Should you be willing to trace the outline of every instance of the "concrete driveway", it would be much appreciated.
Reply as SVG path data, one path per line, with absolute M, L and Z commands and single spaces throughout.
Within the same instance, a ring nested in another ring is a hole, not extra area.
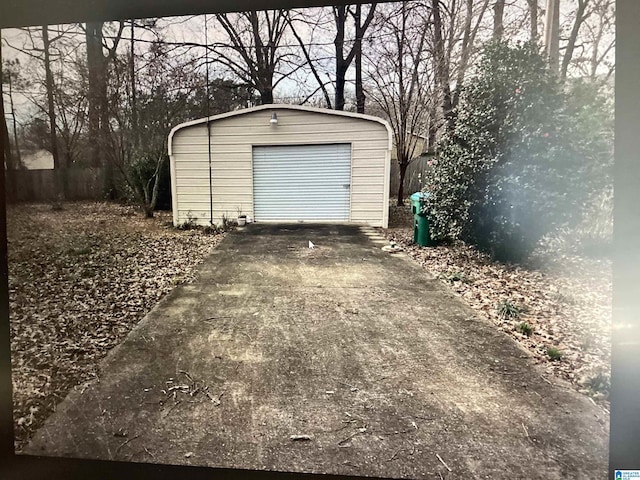
M 381 251 L 382 241 L 371 231 L 348 225 L 253 225 L 229 235 L 202 266 L 198 282 L 178 287 L 161 302 L 102 363 L 99 381 L 71 393 L 38 433 L 26 451 L 31 454 L 258 469 L 409 478 L 464 478 L 593 479 L 606 477 L 608 420 L 602 410 L 558 380 L 544 377 L 529 355 L 507 336 L 474 315 L 473 311 L 407 258 Z M 317 245 L 309 250 L 309 239 Z

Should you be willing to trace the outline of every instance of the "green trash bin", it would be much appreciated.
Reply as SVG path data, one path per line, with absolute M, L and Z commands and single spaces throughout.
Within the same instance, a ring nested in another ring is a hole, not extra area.
M 431 246 L 431 241 L 429 231 L 429 225 L 426 213 L 423 213 L 422 209 L 428 197 L 428 193 L 422 192 L 416 192 L 410 196 L 412 212 L 414 215 L 414 236 L 413 240 L 415 244 L 422 246 Z

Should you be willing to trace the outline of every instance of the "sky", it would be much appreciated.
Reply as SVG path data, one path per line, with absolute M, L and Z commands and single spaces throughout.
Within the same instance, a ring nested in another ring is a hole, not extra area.
M 159 20 L 158 24 L 165 40 L 175 42 L 184 42 L 203 43 L 205 39 L 204 15 L 181 17 L 169 17 Z M 37 78 L 29 66 L 30 58 L 18 50 L 28 44 L 28 37 L 23 31 L 16 29 L 5 29 L 0 32 L 2 39 L 2 59 L 19 59 L 26 77 Z M 276 90 L 276 96 L 285 101 L 299 98 L 305 93 L 309 93 L 317 88 L 317 83 L 308 69 L 303 69 L 290 79 L 283 81 Z M 311 39 L 314 44 L 323 44 L 320 55 L 332 56 L 333 52 L 331 25 L 331 17 L 327 28 L 321 28 L 313 32 L 301 22 L 295 24 L 303 39 Z M 41 88 L 30 86 L 26 94 L 18 91 L 13 97 L 18 122 L 25 122 L 37 111 L 28 95 L 41 94 Z M 225 41 L 226 35 L 216 23 L 212 15 L 207 15 L 208 39 L 210 43 Z M 526 7 L 526 2 L 519 0 L 511 0 L 507 5 L 505 24 L 520 16 Z M 84 35 L 77 26 L 68 25 L 61 27 L 51 26 L 52 31 L 62 28 L 70 32 L 74 31 L 79 49 L 74 50 L 76 54 L 84 55 L 83 48 Z M 119 49 L 123 52 L 129 49 L 128 35 L 130 31 L 126 28 Z M 566 18 L 576 2 L 563 0 L 563 14 Z M 142 39 L 152 40 L 154 35 L 136 28 L 136 36 Z M 230 77 L 223 70 L 212 68 L 210 72 L 210 78 L 221 76 Z M 302 14 L 311 17 L 317 16 L 321 9 L 303 9 Z M 291 45 L 298 45 L 294 37 L 290 36 L 283 43 Z M 329 59 L 324 62 L 328 71 L 333 66 L 333 60 Z M 5 96 L 5 110 L 9 113 L 10 107 L 6 93 Z M 490 7 L 485 20 L 491 20 Z M 544 8 L 544 0 L 540 0 L 541 7 Z M 298 62 L 305 61 L 300 55 Z M 540 22 L 543 23 L 543 15 L 540 15 Z M 539 30 L 541 35 L 543 30 L 541 25 Z M 65 54 L 66 59 L 69 54 L 69 49 Z M 352 69 L 348 76 L 353 77 Z M 522 32 L 528 32 L 526 26 Z M 201 53 L 204 57 L 204 48 Z M 318 47 L 314 46 L 316 53 Z

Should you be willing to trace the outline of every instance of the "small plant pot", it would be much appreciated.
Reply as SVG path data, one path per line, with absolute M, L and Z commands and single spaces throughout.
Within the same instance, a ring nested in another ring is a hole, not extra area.
M 247 219 L 246 215 L 240 215 L 239 217 L 238 215 L 237 222 L 238 226 L 242 226 L 246 225 L 247 221 Z

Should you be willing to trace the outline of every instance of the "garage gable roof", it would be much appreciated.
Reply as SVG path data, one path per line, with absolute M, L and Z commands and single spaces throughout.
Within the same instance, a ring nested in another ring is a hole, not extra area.
M 392 150 L 392 130 L 388 123 L 384 120 L 374 116 L 350 112 L 340 111 L 330 109 L 313 107 L 296 105 L 280 104 L 267 104 L 212 116 L 194 120 L 177 125 L 170 132 L 168 142 L 168 153 L 172 156 L 172 142 L 174 134 L 179 130 L 195 125 L 203 124 L 230 117 L 242 115 L 264 110 L 293 110 L 317 113 L 336 116 L 347 117 L 376 122 L 382 125 L 386 128 L 388 136 L 388 149 Z

